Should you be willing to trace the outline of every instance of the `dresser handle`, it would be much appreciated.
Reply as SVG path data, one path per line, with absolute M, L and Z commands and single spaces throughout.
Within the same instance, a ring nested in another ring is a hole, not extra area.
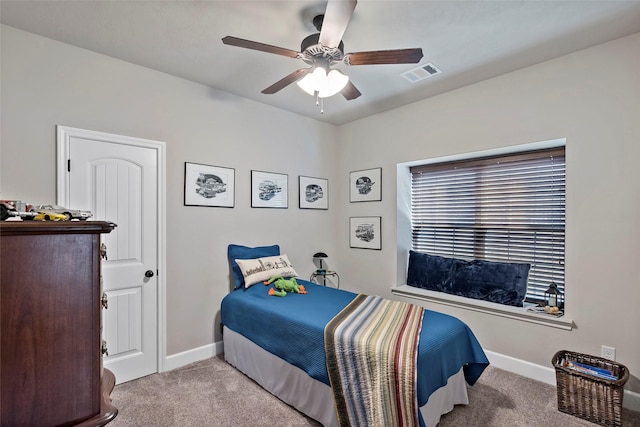
M 108 309 L 108 297 L 105 291 L 102 295 L 101 300 L 101 305 L 103 309 Z
M 109 355 L 107 346 L 107 342 L 104 340 L 103 339 L 101 349 L 102 355 L 107 356 Z
M 107 247 L 105 243 L 101 243 L 100 248 L 100 255 L 103 260 L 108 260 L 107 255 Z

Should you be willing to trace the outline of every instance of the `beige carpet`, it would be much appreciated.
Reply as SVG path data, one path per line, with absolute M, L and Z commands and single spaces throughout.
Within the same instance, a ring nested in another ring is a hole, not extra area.
M 317 422 L 310 419 L 271 395 L 250 379 L 224 361 L 220 356 L 191 364 L 175 370 L 146 377 L 116 386 L 112 394 L 113 402 L 119 410 L 118 416 L 108 427 L 137 426 L 221 426 L 267 426 L 271 427 L 320 426 Z M 470 405 L 457 406 L 452 413 L 444 415 L 438 427 L 486 426 L 505 427 L 595 426 L 594 424 L 557 411 L 555 387 L 489 366 L 475 386 L 469 388 Z M 623 426 L 640 426 L 640 413 L 624 410 L 623 415 Z

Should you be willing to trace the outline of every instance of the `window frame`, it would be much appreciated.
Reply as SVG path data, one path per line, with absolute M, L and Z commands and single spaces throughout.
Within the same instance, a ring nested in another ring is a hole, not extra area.
M 544 303 L 544 292 L 552 281 L 564 292 L 564 274 L 566 199 L 566 175 L 565 146 L 481 156 L 466 159 L 411 166 L 411 229 L 413 250 L 447 257 L 506 262 L 524 262 L 531 264 L 526 302 Z
M 566 156 L 570 156 L 570 146 L 565 138 L 558 138 L 549 140 L 475 151 L 468 150 L 460 154 L 438 154 L 430 157 L 396 163 L 396 275 L 395 284 L 391 286 L 391 293 L 402 299 L 406 299 L 423 304 L 428 308 L 433 304 L 433 309 L 441 310 L 437 307 L 450 307 L 454 309 L 477 312 L 487 315 L 501 317 L 570 331 L 574 328 L 573 315 L 573 304 L 565 304 L 564 316 L 558 317 L 527 311 L 533 304 L 525 302 L 524 307 L 512 307 L 499 304 L 431 291 L 406 285 L 409 252 L 412 246 L 411 229 L 411 213 L 410 209 L 411 175 L 408 168 L 416 165 L 466 159 L 487 155 L 508 154 L 523 151 L 559 147 L 565 147 Z M 567 180 L 566 195 L 570 198 L 570 182 L 571 170 L 569 162 L 567 168 Z M 571 282 L 571 267 L 565 264 L 565 285 Z M 565 248 L 565 253 L 570 249 L 568 239 Z M 567 289 L 568 293 L 573 293 L 570 284 Z M 433 151 L 437 153 L 443 151 L 436 147 Z

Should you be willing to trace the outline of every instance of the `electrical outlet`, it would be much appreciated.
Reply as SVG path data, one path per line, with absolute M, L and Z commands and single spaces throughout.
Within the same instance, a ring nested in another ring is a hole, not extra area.
M 615 361 L 615 357 L 616 349 L 612 347 L 604 346 L 604 344 L 601 348 L 601 357 L 614 361 Z

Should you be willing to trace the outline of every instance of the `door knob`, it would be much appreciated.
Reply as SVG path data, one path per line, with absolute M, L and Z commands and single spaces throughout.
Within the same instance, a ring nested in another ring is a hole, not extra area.
M 151 270 L 147 270 L 145 273 L 145 277 L 150 278 L 154 276 L 154 272 Z

